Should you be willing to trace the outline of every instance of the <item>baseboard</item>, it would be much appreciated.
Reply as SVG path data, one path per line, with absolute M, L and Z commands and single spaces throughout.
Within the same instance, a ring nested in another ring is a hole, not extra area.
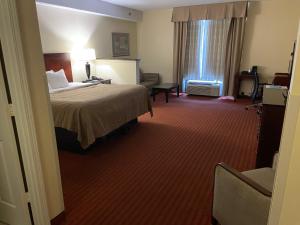
M 65 221 L 65 211 L 61 212 L 61 213 L 51 220 L 51 225 L 63 225 L 63 224 Z

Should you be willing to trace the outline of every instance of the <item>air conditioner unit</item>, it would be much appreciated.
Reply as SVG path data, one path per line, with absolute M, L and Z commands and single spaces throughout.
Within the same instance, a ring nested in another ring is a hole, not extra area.
M 217 97 L 221 95 L 221 84 L 214 81 L 206 81 L 194 80 L 190 80 L 187 82 L 187 86 L 186 93 L 189 95 L 195 95 L 210 96 Z

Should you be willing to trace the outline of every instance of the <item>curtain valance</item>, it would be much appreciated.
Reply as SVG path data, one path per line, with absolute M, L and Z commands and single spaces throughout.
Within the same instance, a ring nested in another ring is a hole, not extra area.
M 199 20 L 216 20 L 220 19 L 241 18 L 245 18 L 247 15 L 247 8 L 248 2 L 246 1 L 241 1 L 243 2 L 222 3 L 214 4 L 210 4 L 194 6 L 182 7 L 178 7 L 173 9 L 172 22 L 183 22 Z

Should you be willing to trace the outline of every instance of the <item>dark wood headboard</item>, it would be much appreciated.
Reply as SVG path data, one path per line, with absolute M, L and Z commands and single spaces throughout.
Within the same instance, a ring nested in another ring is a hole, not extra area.
M 57 71 L 61 69 L 64 69 L 66 76 L 69 82 L 72 82 L 73 80 L 71 64 L 70 55 L 69 53 L 46 53 L 48 54 L 44 54 L 44 58 L 46 70 L 52 70 Z

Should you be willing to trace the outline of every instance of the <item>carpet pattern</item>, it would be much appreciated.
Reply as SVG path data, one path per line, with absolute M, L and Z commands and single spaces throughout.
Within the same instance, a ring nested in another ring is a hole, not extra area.
M 139 123 L 129 130 L 127 134 L 111 138 L 98 145 L 86 155 L 80 155 L 65 151 L 59 152 L 66 212 L 66 220 L 64 224 L 72 225 L 210 225 L 211 200 L 213 180 L 213 172 L 215 164 L 222 161 L 239 170 L 245 170 L 254 168 L 257 143 L 256 139 L 258 120 L 255 111 L 247 111 L 243 109 L 247 101 L 231 102 L 223 102 L 217 99 L 202 97 L 194 97 L 182 96 L 178 98 L 171 96 L 167 105 L 161 95 L 154 104 L 154 118 L 147 114 L 139 118 Z

